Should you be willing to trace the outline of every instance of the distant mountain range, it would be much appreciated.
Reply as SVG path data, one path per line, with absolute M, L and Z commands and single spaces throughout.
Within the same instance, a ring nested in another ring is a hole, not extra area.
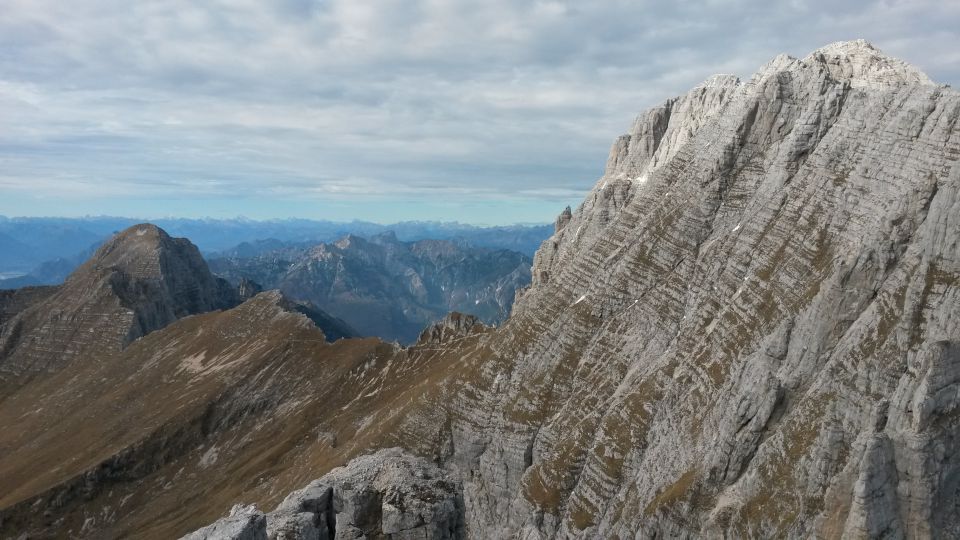
M 360 221 L 340 222 L 297 219 L 261 221 L 242 219 L 187 219 L 171 218 L 152 221 L 174 236 L 189 237 L 204 254 L 247 250 L 247 257 L 290 244 L 311 245 L 321 242 L 332 242 L 350 234 L 368 238 L 391 230 L 400 241 L 415 241 L 427 239 L 457 239 L 479 247 L 513 250 L 531 256 L 539 246 L 554 231 L 551 225 L 519 225 L 484 227 L 454 223 L 432 222 L 404 222 L 386 225 Z M 11 218 L 0 216 L 0 278 L 0 290 L 32 285 L 58 285 L 107 239 L 115 233 L 143 221 L 135 218 L 111 217 L 58 218 Z
M 531 258 L 515 251 L 477 247 L 464 241 L 426 240 L 403 242 L 391 231 L 366 239 L 350 234 L 335 242 L 308 245 L 288 244 L 275 240 L 243 244 L 218 256 L 208 256 L 211 271 L 239 286 L 243 280 L 250 280 L 265 289 L 279 289 L 287 296 L 317 306 L 322 310 L 344 320 L 360 334 L 408 343 L 413 342 L 427 325 L 453 311 L 469 312 L 489 324 L 501 323 L 509 314 L 516 290 L 529 286 Z

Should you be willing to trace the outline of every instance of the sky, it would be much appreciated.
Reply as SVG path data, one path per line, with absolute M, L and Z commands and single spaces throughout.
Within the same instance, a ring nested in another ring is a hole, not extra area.
M 640 111 L 682 93 L 714 73 L 732 73 L 746 78 L 779 52 L 801 57 L 832 41 L 865 38 L 885 52 L 914 64 L 938 82 L 960 85 L 960 5 L 959 1 L 681 0 L 673 1 L 235 0 L 0 0 L 0 214 L 10 216 L 74 216 L 303 218 L 370 221 L 437 220 L 482 224 L 548 222 L 566 205 L 576 206 L 601 174 L 611 144 Z

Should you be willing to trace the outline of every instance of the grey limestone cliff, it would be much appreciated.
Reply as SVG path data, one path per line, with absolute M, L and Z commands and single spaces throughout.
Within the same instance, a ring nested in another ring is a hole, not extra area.
M 433 452 L 463 476 L 468 531 L 478 537 L 772 537 L 954 536 L 960 533 L 956 435 L 960 422 L 956 370 L 960 337 L 960 167 L 960 94 L 858 40 L 830 45 L 801 59 L 780 55 L 747 80 L 721 75 L 640 115 L 628 134 L 614 143 L 604 175 L 577 210 L 558 218 L 556 232 L 535 255 L 532 287 L 520 297 L 507 324 L 485 336 L 477 350 L 459 353 L 474 367 L 449 380 L 446 397 L 408 420 L 402 430 L 419 450 Z M 436 438 L 437 425 L 445 422 L 443 445 Z M 434 420 L 437 405 L 447 412 L 444 420 Z
M 716 537 L 952 537 L 960 534 L 957 365 L 960 361 L 960 95 L 862 41 L 833 44 L 800 59 L 780 55 L 747 81 L 723 75 L 640 115 L 630 131 L 613 145 L 605 174 L 586 199 L 536 254 L 532 288 L 519 299 L 513 316 L 491 347 L 509 366 L 481 399 L 492 417 L 465 429 L 455 448 L 481 447 L 451 458 L 472 471 L 465 489 L 471 531 L 509 515 L 494 536 L 545 537 L 705 536 Z

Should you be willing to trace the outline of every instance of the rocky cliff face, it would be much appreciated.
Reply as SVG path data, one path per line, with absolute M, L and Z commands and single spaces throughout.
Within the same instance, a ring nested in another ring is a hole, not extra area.
M 328 345 L 302 316 L 286 312 L 265 292 L 233 310 L 184 319 L 135 343 L 106 363 L 79 364 L 0 404 L 0 478 L 13 485 L 0 500 L 3 528 L 101 537 L 182 535 L 214 521 L 240 502 L 273 509 L 292 491 L 371 450 L 399 446 L 442 466 L 462 500 L 464 533 L 473 538 L 756 537 L 954 537 L 960 535 L 960 385 L 960 95 L 861 41 L 828 46 L 801 60 L 780 55 L 746 82 L 722 75 L 641 115 L 627 135 L 614 144 L 605 174 L 579 208 L 563 216 L 535 258 L 533 283 L 502 327 L 463 332 L 467 325 L 449 321 L 409 350 L 372 340 L 343 340 Z M 88 382 L 66 403 L 61 391 Z M 23 303 L 0 299 L 5 314 Z
M 292 298 L 310 303 L 346 322 L 361 334 L 411 344 L 427 325 L 454 310 L 472 314 L 489 324 L 502 322 L 508 315 L 517 289 L 528 285 L 530 259 L 522 254 L 505 250 L 489 250 L 447 240 L 424 240 L 416 242 L 401 242 L 390 232 L 368 239 L 349 235 L 336 242 L 308 247 L 282 248 L 249 258 L 227 258 L 211 260 L 213 271 L 231 280 L 251 280 L 269 288 L 277 288 Z
M 952 536 L 960 533 L 955 484 L 958 422 L 954 367 L 958 360 L 960 200 L 960 95 L 861 41 L 830 45 L 802 59 L 778 56 L 746 82 L 722 75 L 639 116 L 631 131 L 614 144 L 605 174 L 581 206 L 536 254 L 533 287 L 519 300 L 512 318 L 477 356 L 490 355 L 462 385 L 472 392 L 449 409 L 462 422 L 452 429 L 450 460 L 464 471 L 469 531 L 499 523 L 494 536 L 725 536 Z

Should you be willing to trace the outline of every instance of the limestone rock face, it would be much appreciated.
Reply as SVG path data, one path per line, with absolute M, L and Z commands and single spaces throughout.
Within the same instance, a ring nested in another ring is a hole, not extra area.
M 827 68 L 834 79 L 848 82 L 853 88 L 881 88 L 885 86 L 914 85 L 935 85 L 923 72 L 901 60 L 887 56 L 865 40 L 859 40 L 839 42 L 828 45 L 813 52 L 804 61 L 808 63 L 820 63 Z
M 206 527 L 184 536 L 182 540 L 267 540 L 266 525 L 266 517 L 253 506 L 235 505 L 231 510 L 229 515 Z M 297 538 L 309 538 L 306 535 Z
M 555 222 L 555 232 L 558 232 L 563 229 L 572 217 L 572 213 L 571 209 L 568 205 L 561 213 L 557 218 Z
M 182 540 L 241 540 L 267 538 L 271 540 L 324 540 L 366 538 L 388 538 L 400 540 L 451 540 L 465 538 L 462 500 L 458 484 L 445 472 L 426 461 L 395 448 L 356 458 L 344 467 L 337 468 L 307 486 L 288 495 L 273 512 L 264 515 L 249 507 L 235 507 L 227 517 L 186 536 Z
M 456 387 L 464 394 L 449 409 L 454 423 L 447 458 L 463 472 L 468 531 L 498 523 L 489 535 L 507 537 L 950 537 L 960 535 L 960 500 L 954 479 L 960 475 L 960 400 L 957 393 L 960 329 L 960 95 L 862 41 L 830 45 L 802 59 L 778 56 L 747 81 L 723 75 L 640 115 L 629 132 L 613 145 L 605 174 L 570 219 L 536 254 L 532 287 L 517 301 L 512 318 L 487 339 L 488 349 L 471 353 L 486 359 Z

